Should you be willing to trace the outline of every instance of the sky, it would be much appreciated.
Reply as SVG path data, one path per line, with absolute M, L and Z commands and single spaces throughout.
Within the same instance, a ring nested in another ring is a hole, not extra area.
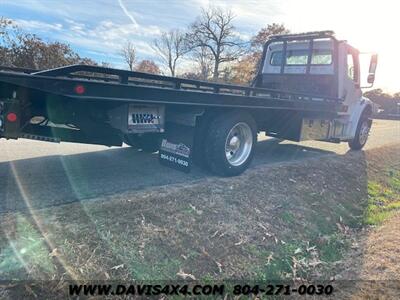
M 214 5 L 232 10 L 235 16 L 234 24 L 239 35 L 244 39 L 249 39 L 269 23 L 282 23 L 293 32 L 324 30 L 334 30 L 339 38 L 345 39 L 362 52 L 377 52 L 379 56 L 375 87 L 379 87 L 390 92 L 400 91 L 400 79 L 398 75 L 400 68 L 400 1 L 394 0 L 243 0 L 146 0 L 0 0 L 0 15 L 15 20 L 19 26 L 27 32 L 36 34 L 47 41 L 59 41 L 67 43 L 82 56 L 89 57 L 99 62 L 107 62 L 118 68 L 126 68 L 119 51 L 128 40 L 135 45 L 138 59 L 158 59 L 151 45 L 153 40 L 159 36 L 161 32 L 176 28 L 184 30 L 194 21 L 202 9 Z M 181 67 L 181 72 L 185 67 L 185 62 Z

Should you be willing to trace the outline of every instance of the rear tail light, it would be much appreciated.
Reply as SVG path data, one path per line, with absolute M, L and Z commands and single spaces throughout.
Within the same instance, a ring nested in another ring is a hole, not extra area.
M 17 139 L 20 133 L 20 127 L 21 117 L 19 103 L 13 100 L 14 101 L 5 102 L 1 101 L 0 104 L 0 136 L 3 137 Z
M 13 112 L 9 112 L 11 113 L 8 113 L 6 117 L 7 119 L 7 121 L 12 122 L 16 122 L 18 118 L 16 114 Z
M 74 89 L 75 93 L 80 95 L 85 93 L 85 87 L 82 85 L 76 85 Z

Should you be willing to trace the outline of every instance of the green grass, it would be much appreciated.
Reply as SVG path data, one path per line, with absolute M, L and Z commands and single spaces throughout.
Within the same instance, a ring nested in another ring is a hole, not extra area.
M 0 249 L 0 277 L 2 272 L 11 274 L 16 273 L 24 269 L 26 270 L 28 274 L 36 274 L 36 272 L 49 274 L 53 273 L 55 269 L 47 246 L 45 240 L 38 230 L 33 227 L 24 217 L 18 215 L 16 219 L 16 231 L 14 236 L 8 238 L 8 246 Z
M 312 258 L 312 254 L 306 250 L 308 245 L 303 241 L 297 240 L 293 240 L 275 248 L 273 254 L 273 259 L 267 264 L 258 270 L 257 279 L 266 280 L 284 280 L 290 278 L 293 273 L 294 260 L 305 262 L 303 266 L 297 268 L 296 275 L 301 277 L 306 278 L 308 274 L 307 264 Z M 343 235 L 339 233 L 336 233 L 329 236 L 328 240 L 320 244 L 316 247 L 318 254 L 320 260 L 324 262 L 332 262 L 339 261 L 342 257 L 345 250 L 348 246 L 348 243 Z M 313 241 L 310 245 L 316 245 Z
M 155 259 L 153 263 L 146 262 L 142 260 L 133 260 L 129 266 L 131 272 L 133 277 L 138 280 L 164 280 L 168 279 L 171 280 L 175 279 L 181 265 L 180 261 L 176 259 L 167 259 L 159 260 Z
M 122 249 L 116 249 L 118 257 L 123 261 L 130 262 L 126 265 L 132 277 L 138 280 L 163 280 L 176 278 L 176 274 L 178 273 L 182 263 L 176 256 L 163 250 L 150 242 L 140 251 L 138 246 L 133 244 L 130 247 L 125 245 Z
M 285 211 L 280 214 L 280 218 L 286 223 L 291 224 L 295 222 L 295 217 L 292 213 L 288 211 Z
M 337 228 L 333 222 L 328 222 L 325 216 L 321 216 L 318 211 L 316 211 L 313 217 L 314 222 L 318 228 L 317 235 L 322 235 L 333 234 L 337 229 Z
M 327 242 L 323 244 L 319 247 L 320 255 L 320 259 L 325 262 L 333 262 L 338 261 L 343 257 L 343 253 L 348 246 L 348 243 L 343 235 L 339 233 L 338 233 L 331 235 Z
M 264 261 L 264 265 L 258 266 L 256 269 L 256 275 L 254 279 L 259 281 L 274 280 L 286 280 L 290 278 L 293 273 L 294 260 L 306 260 L 310 258 L 310 254 L 305 251 L 306 247 L 305 243 L 297 240 L 292 240 L 292 241 L 279 245 L 275 248 L 273 252 L 269 251 L 263 251 L 258 253 L 262 256 Z M 301 268 L 296 268 L 296 274 L 302 276 L 306 276 L 305 270 Z M 268 262 L 268 257 L 272 258 Z M 299 253 L 296 251 L 300 249 Z
M 336 224 L 340 219 L 342 223 L 355 228 L 363 224 L 372 225 L 378 225 L 388 218 L 394 213 L 400 209 L 400 172 L 396 171 L 389 171 L 385 174 L 388 175 L 383 182 L 373 181 L 369 181 L 367 189 L 368 195 L 368 203 L 367 207 L 355 207 L 354 204 L 345 202 L 340 203 L 328 214 L 324 211 L 316 210 L 311 212 L 306 218 L 309 223 L 305 235 L 309 237 L 309 246 L 315 245 L 318 253 L 318 259 L 325 263 L 333 263 L 342 259 L 344 254 L 349 246 L 349 242 L 345 234 L 339 231 Z M 273 250 L 273 258 L 270 262 L 256 268 L 256 278 L 262 280 L 287 279 L 293 271 L 293 258 L 303 261 L 307 263 L 310 258 L 310 254 L 303 250 L 307 247 L 304 240 L 297 239 L 283 244 L 278 243 Z M 288 226 L 296 223 L 296 219 L 293 213 L 289 211 L 285 211 L 278 215 L 279 219 Z M 248 246 L 247 251 L 253 256 L 266 260 L 267 252 L 254 246 Z M 296 272 L 296 275 L 307 276 L 307 269 L 302 270 L 300 267 Z M 294 254 L 298 248 L 303 249 L 300 253 Z M 310 195 L 310 203 L 314 201 Z
M 386 184 L 373 181 L 368 181 L 368 206 L 364 215 L 364 223 L 368 225 L 377 225 L 381 224 L 392 215 L 396 212 L 400 210 L 400 172 L 398 171 L 388 170 L 389 179 Z

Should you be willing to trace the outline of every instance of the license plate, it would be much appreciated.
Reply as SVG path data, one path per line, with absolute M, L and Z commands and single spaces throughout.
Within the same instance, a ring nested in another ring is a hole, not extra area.
M 132 132 L 163 132 L 164 120 L 164 106 L 139 105 L 129 105 L 128 116 L 128 130 Z

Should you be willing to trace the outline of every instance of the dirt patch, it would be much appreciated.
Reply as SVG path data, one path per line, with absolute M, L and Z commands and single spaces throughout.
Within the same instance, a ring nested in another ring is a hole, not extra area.
M 369 228 L 360 233 L 355 240 L 356 244 L 353 245 L 352 250 L 346 260 L 347 266 L 346 270 L 342 273 L 342 277 L 351 279 L 374 280 L 400 280 L 400 237 L 399 233 L 400 229 L 400 213 L 398 212 L 386 220 L 383 225 L 375 228 Z
M 340 280 L 344 279 L 352 281 L 343 283 L 347 288 L 340 291 L 341 298 L 364 299 L 378 299 L 383 297 L 386 299 L 398 299 L 398 294 L 400 290 L 400 237 L 399 233 L 400 227 L 400 212 L 397 211 L 386 219 L 380 227 L 367 227 L 352 236 L 352 245 L 350 250 L 341 264 L 339 269 L 342 270 L 336 277 Z
M 365 223 L 365 214 L 370 204 L 368 194 L 370 181 L 386 186 L 392 174 L 400 171 L 400 146 L 390 146 L 363 152 L 353 152 L 288 164 L 284 163 L 253 169 L 236 178 L 210 178 L 186 186 L 174 185 L 141 192 L 127 192 L 120 195 L 24 213 L 5 214 L 1 216 L 0 253 L 0 277 L 6 279 L 52 279 L 61 282 L 68 279 L 81 281 L 94 280 L 173 280 L 182 279 L 182 274 L 190 274 L 193 278 L 204 281 L 229 279 L 260 280 L 275 279 L 330 280 L 339 273 L 344 255 L 354 241 L 352 237 Z

